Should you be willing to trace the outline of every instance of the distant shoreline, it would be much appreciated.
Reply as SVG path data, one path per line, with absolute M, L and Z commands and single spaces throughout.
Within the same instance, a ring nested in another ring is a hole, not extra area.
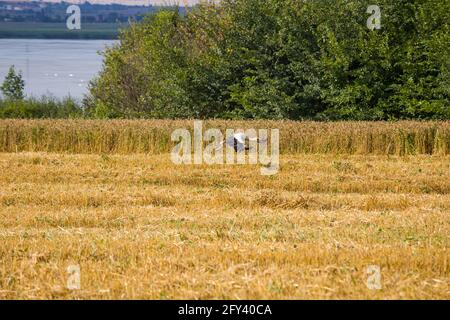
M 54 23 L 32 22 L 0 22 L 0 39 L 44 39 L 67 40 L 117 40 L 118 38 L 119 31 L 125 24 L 113 23 L 83 23 L 81 30 L 67 30 L 65 23 Z

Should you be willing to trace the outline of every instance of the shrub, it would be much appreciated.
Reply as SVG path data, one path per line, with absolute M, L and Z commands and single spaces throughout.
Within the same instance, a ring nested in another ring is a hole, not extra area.
M 83 110 L 76 101 L 69 97 L 59 100 L 53 97 L 44 96 L 40 98 L 36 98 L 32 97 L 27 99 L 19 100 L 12 100 L 8 99 L 4 100 L 0 100 L 0 118 L 16 118 L 20 119 L 45 118 L 79 118 L 84 116 Z

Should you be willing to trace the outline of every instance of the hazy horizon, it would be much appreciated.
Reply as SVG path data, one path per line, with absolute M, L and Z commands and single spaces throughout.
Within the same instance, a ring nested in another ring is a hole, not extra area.
M 135 5 L 146 5 L 150 4 L 154 5 L 169 4 L 177 4 L 183 5 L 184 1 L 182 0 L 63 0 L 65 1 L 59 0 L 0 0 L 0 2 L 38 2 L 57 3 L 61 2 L 72 3 L 81 3 L 88 2 L 94 4 L 112 4 Z M 186 0 L 191 5 L 200 2 L 197 0 Z

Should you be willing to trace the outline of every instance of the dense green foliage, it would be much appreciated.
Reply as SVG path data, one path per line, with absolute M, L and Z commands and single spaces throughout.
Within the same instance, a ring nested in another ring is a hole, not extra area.
M 352 0 L 301 1 L 297 0 L 223 0 L 220 5 L 199 5 L 185 17 L 174 11 L 165 11 L 150 16 L 122 32 L 119 44 L 106 52 L 103 71 L 91 85 L 91 94 L 86 101 L 88 109 L 98 117 L 173 117 L 219 118 L 362 119 L 370 120 L 411 118 L 424 119 L 450 119 L 449 89 L 450 37 L 448 22 L 450 17 L 450 2 L 443 0 L 377 0 L 381 10 L 381 30 L 368 30 L 366 22 L 370 15 L 366 12 L 370 1 Z
M 40 98 L 10 99 L 0 99 L 0 118 L 5 119 L 34 119 L 38 118 L 42 119 L 71 118 L 79 118 L 87 116 L 81 106 L 74 100 L 69 97 L 61 100 L 51 97 L 44 96 Z

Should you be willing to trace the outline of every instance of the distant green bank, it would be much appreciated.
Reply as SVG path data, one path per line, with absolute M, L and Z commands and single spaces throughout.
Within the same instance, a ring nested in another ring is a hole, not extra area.
M 83 23 L 81 26 L 81 30 L 70 30 L 67 28 L 65 23 L 54 23 L 32 22 L 0 22 L 0 38 L 16 38 L 39 39 L 117 39 L 118 37 L 119 29 L 125 27 L 127 24 L 119 23 Z

